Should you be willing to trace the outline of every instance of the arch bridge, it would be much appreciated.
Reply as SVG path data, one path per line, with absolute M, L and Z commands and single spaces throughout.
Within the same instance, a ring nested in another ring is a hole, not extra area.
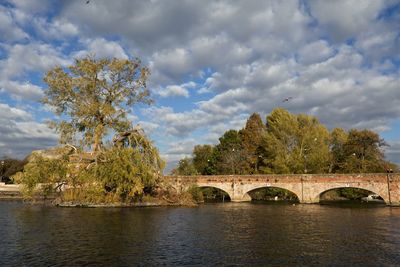
M 350 187 L 364 189 L 375 193 L 381 196 L 387 205 L 400 206 L 400 174 L 396 173 L 380 173 L 376 174 L 308 174 L 276 175 L 221 175 L 199 176 L 164 176 L 165 180 L 171 184 L 178 192 L 184 191 L 193 185 L 201 187 L 214 187 L 225 191 L 230 197 L 232 201 L 237 202 L 250 201 L 251 199 L 248 193 L 253 190 L 260 188 L 271 187 L 275 187 L 285 189 L 290 191 L 297 195 L 300 203 L 318 203 L 320 199 L 321 194 L 332 189 Z

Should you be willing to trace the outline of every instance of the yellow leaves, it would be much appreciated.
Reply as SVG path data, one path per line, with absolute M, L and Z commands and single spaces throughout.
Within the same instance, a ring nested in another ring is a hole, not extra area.
M 83 132 L 83 142 L 86 145 L 92 145 L 92 149 L 97 149 L 108 129 L 111 128 L 116 131 L 127 130 L 130 124 L 127 120 L 126 115 L 130 107 L 134 105 L 138 102 L 150 103 L 149 95 L 149 91 L 146 86 L 146 82 L 149 72 L 147 68 L 142 66 L 139 59 L 130 60 L 122 59 L 97 59 L 90 55 L 84 58 L 75 60 L 75 64 L 68 67 L 69 71 L 65 71 L 61 68 L 57 67 L 49 71 L 43 80 L 49 85 L 42 102 L 55 108 L 57 114 L 64 116 L 73 128 L 68 131 L 70 137 L 72 133 Z M 62 131 L 61 127 L 55 127 L 64 137 L 66 133 Z M 57 125 L 60 122 L 54 121 Z

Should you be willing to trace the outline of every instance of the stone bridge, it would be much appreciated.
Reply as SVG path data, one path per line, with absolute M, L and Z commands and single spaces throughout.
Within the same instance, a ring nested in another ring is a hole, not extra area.
M 285 189 L 290 191 L 297 195 L 300 203 L 318 203 L 320 199 L 321 194 L 329 190 L 339 188 L 345 188 L 347 187 L 365 189 L 380 195 L 387 204 L 396 206 L 400 205 L 400 173 L 384 173 L 380 174 L 320 174 L 286 175 L 232 175 L 188 176 L 163 176 L 179 193 L 194 185 L 201 187 L 213 187 L 225 191 L 230 197 L 232 201 L 237 202 L 250 201 L 251 199 L 248 193 L 253 190 L 268 187 L 275 187 Z

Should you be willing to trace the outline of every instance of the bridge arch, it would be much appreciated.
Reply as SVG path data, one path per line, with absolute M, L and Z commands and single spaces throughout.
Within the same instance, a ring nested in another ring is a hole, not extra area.
M 321 196 L 325 193 L 332 190 L 345 188 L 360 189 L 368 191 L 374 194 L 378 195 L 382 198 L 385 203 L 389 203 L 387 193 L 387 191 L 380 189 L 380 188 L 367 185 L 349 185 L 345 184 L 347 185 L 331 186 L 323 189 L 323 191 L 320 191 L 317 196 L 314 197 L 317 203 L 321 201 Z
M 284 191 L 279 192 L 279 191 L 272 195 L 271 194 L 271 198 L 279 195 L 279 200 L 282 200 L 282 196 L 280 195 L 279 194 L 283 192 L 286 193 L 287 191 L 288 195 L 290 195 L 292 196 L 291 201 L 295 201 L 300 202 L 300 199 L 298 195 L 294 192 L 285 188 L 273 186 L 266 186 L 262 187 L 258 187 L 254 189 L 247 192 L 246 194 L 248 194 L 251 198 L 253 201 L 253 197 L 252 195 L 256 193 L 256 191 L 263 189 L 279 189 Z
M 231 199 L 231 197 L 228 192 L 223 189 L 219 188 L 220 187 L 210 186 L 198 186 L 198 187 L 202 192 L 204 197 L 207 197 L 203 194 L 208 193 L 204 191 L 208 189 L 214 190 L 213 194 L 214 192 L 215 194 L 215 190 L 220 191 L 217 193 L 222 193 L 222 194 L 227 196 L 221 199 L 224 201 L 230 201 Z
M 302 196 L 302 194 L 301 185 L 293 184 L 281 183 L 283 184 L 271 183 L 272 184 L 267 183 L 265 184 L 261 184 L 249 185 L 245 186 L 244 194 L 244 198 L 246 195 L 250 197 L 250 193 L 256 190 L 258 190 L 264 188 L 276 188 L 285 190 L 291 193 L 296 197 L 299 202 L 301 202 Z
M 227 183 L 219 183 L 208 182 L 204 183 L 196 183 L 196 186 L 200 188 L 215 188 L 220 190 L 224 192 L 229 196 L 230 200 L 233 200 L 234 194 L 231 184 Z

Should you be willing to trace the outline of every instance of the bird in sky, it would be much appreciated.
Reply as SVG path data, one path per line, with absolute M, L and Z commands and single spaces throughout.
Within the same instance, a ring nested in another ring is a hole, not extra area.
M 293 98 L 294 97 L 290 97 L 283 99 L 282 103 L 283 102 L 287 102 Z
M 90 0 L 87 0 L 86 3 L 87 4 L 91 3 L 90 2 Z

